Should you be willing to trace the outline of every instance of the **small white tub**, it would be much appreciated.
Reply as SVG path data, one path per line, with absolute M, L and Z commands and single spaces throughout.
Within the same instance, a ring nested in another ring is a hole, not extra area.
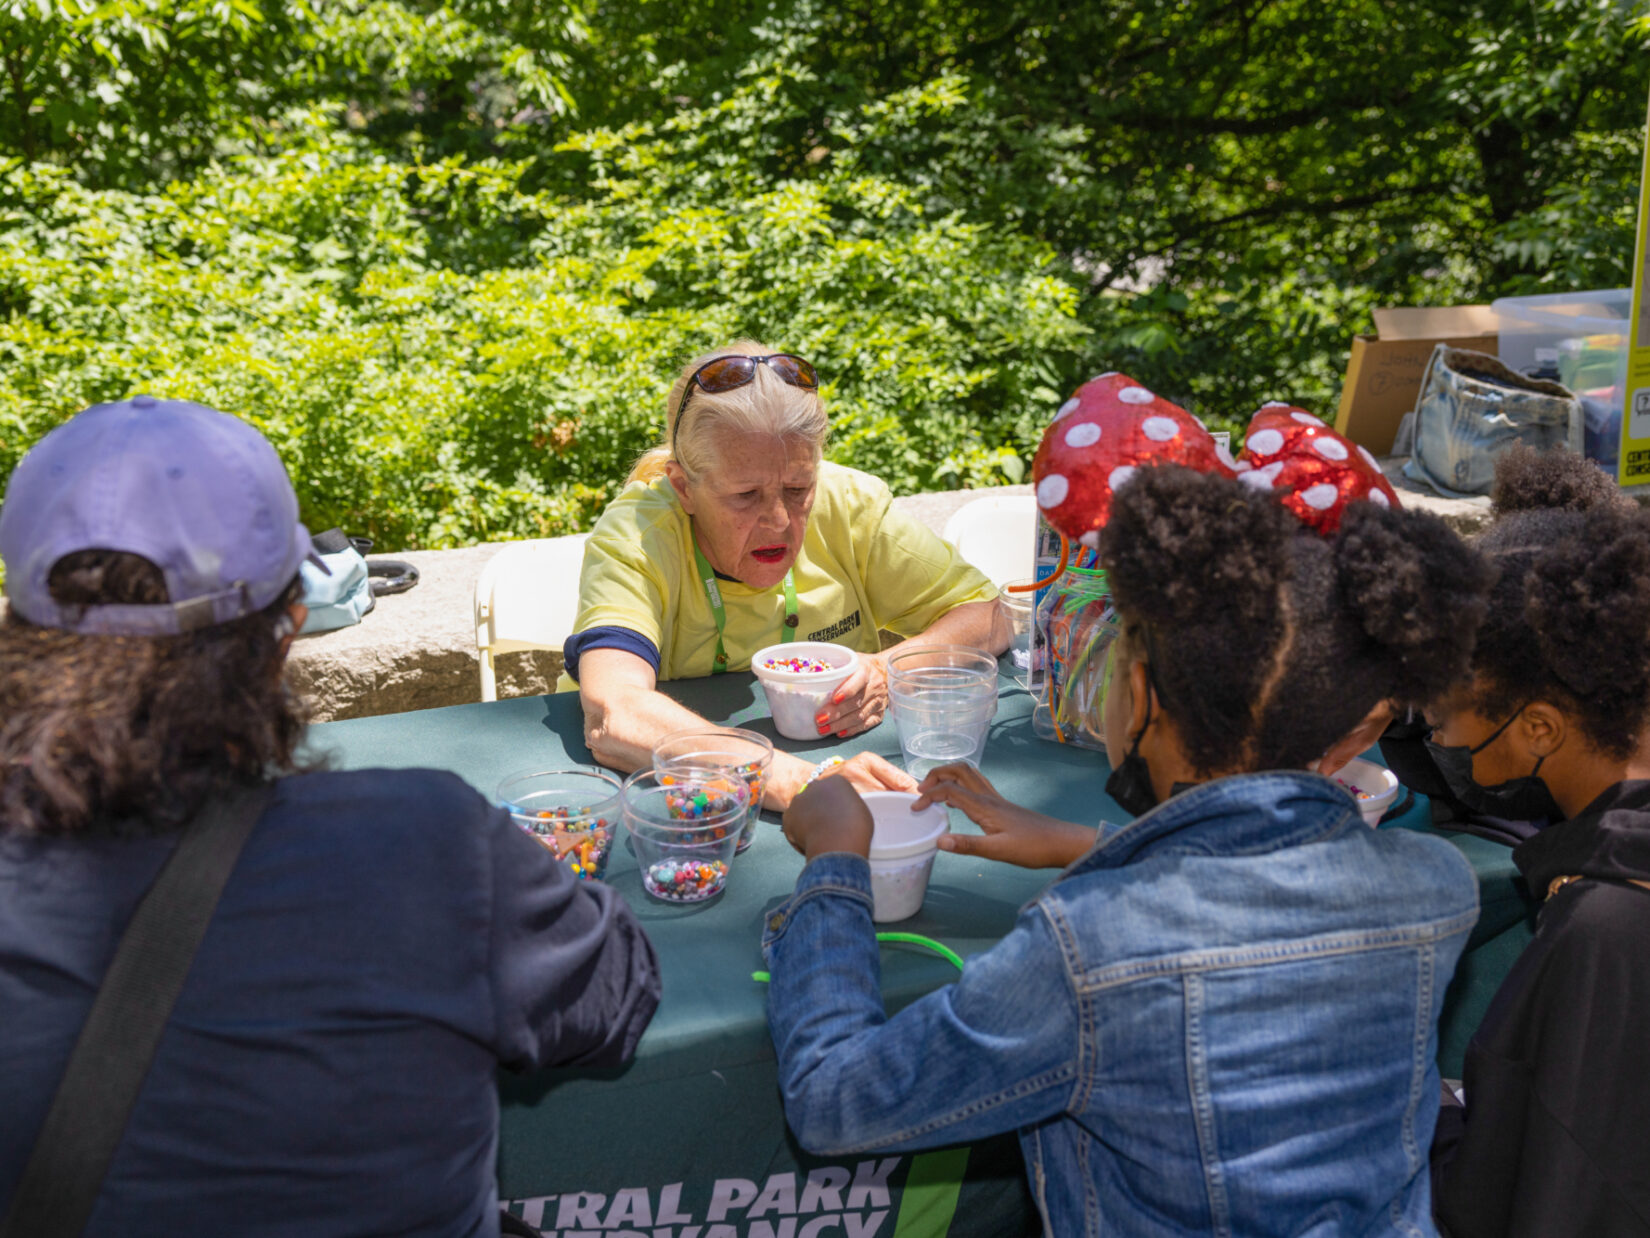
M 822 642 L 794 641 L 769 646 L 752 655 L 751 668 L 762 685 L 775 726 L 781 735 L 794 740 L 817 740 L 821 738 L 815 718 L 841 684 L 857 667 L 859 655 L 847 647 Z M 768 667 L 768 661 L 807 660 L 825 664 L 827 670 L 799 671 Z
M 880 923 L 909 919 L 921 909 L 937 849 L 938 838 L 947 831 L 948 815 L 944 805 L 935 803 L 920 812 L 911 812 L 911 806 L 920 798 L 916 794 L 890 791 L 861 794 L 873 817 L 874 831 L 869 853 L 873 899 L 873 921 Z
M 1375 827 L 1397 799 L 1400 785 L 1396 776 L 1387 768 L 1362 758 L 1354 758 L 1332 776 L 1333 780 L 1340 784 L 1354 796 L 1366 824 Z

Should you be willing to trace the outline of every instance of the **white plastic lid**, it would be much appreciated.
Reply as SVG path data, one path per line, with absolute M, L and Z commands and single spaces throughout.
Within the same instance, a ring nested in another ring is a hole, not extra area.
M 935 803 L 920 812 L 912 813 L 911 806 L 921 797 L 912 793 L 886 791 L 861 793 L 872 814 L 875 828 L 869 854 L 871 860 L 885 860 L 906 858 L 936 849 L 938 838 L 947 830 L 948 818 L 944 805 Z

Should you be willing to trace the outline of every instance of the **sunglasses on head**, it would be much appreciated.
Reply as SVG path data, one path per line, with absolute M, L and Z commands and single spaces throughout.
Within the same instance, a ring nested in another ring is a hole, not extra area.
M 708 393 L 716 394 L 731 391 L 754 381 L 758 364 L 764 364 L 783 381 L 791 386 L 810 391 L 818 390 L 817 374 L 811 363 L 793 354 L 782 353 L 762 356 L 728 355 L 712 359 L 695 370 L 686 383 L 674 417 L 671 438 L 674 443 L 690 395 L 696 385 Z

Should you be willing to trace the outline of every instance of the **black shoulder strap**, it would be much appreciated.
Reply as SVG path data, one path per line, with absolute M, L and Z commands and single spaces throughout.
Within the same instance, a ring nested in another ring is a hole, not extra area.
M 196 953 L 241 850 L 273 793 L 267 784 L 207 805 L 185 829 L 179 844 L 136 909 L 95 998 L 0 1229 L 0 1238 L 78 1238 L 84 1229 Z

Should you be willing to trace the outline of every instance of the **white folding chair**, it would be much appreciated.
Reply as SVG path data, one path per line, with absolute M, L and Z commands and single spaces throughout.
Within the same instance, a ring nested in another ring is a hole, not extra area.
M 507 546 L 487 562 L 477 582 L 474 599 L 474 620 L 480 668 L 481 700 L 497 700 L 495 658 L 496 654 L 531 649 L 561 650 L 577 615 L 579 580 L 586 534 L 520 541 Z
M 963 558 L 976 567 L 997 585 L 1033 576 L 1035 567 L 1034 544 L 1036 521 L 1036 500 L 1033 494 L 995 495 L 973 500 L 953 513 L 943 530 L 943 538 L 957 547 Z

